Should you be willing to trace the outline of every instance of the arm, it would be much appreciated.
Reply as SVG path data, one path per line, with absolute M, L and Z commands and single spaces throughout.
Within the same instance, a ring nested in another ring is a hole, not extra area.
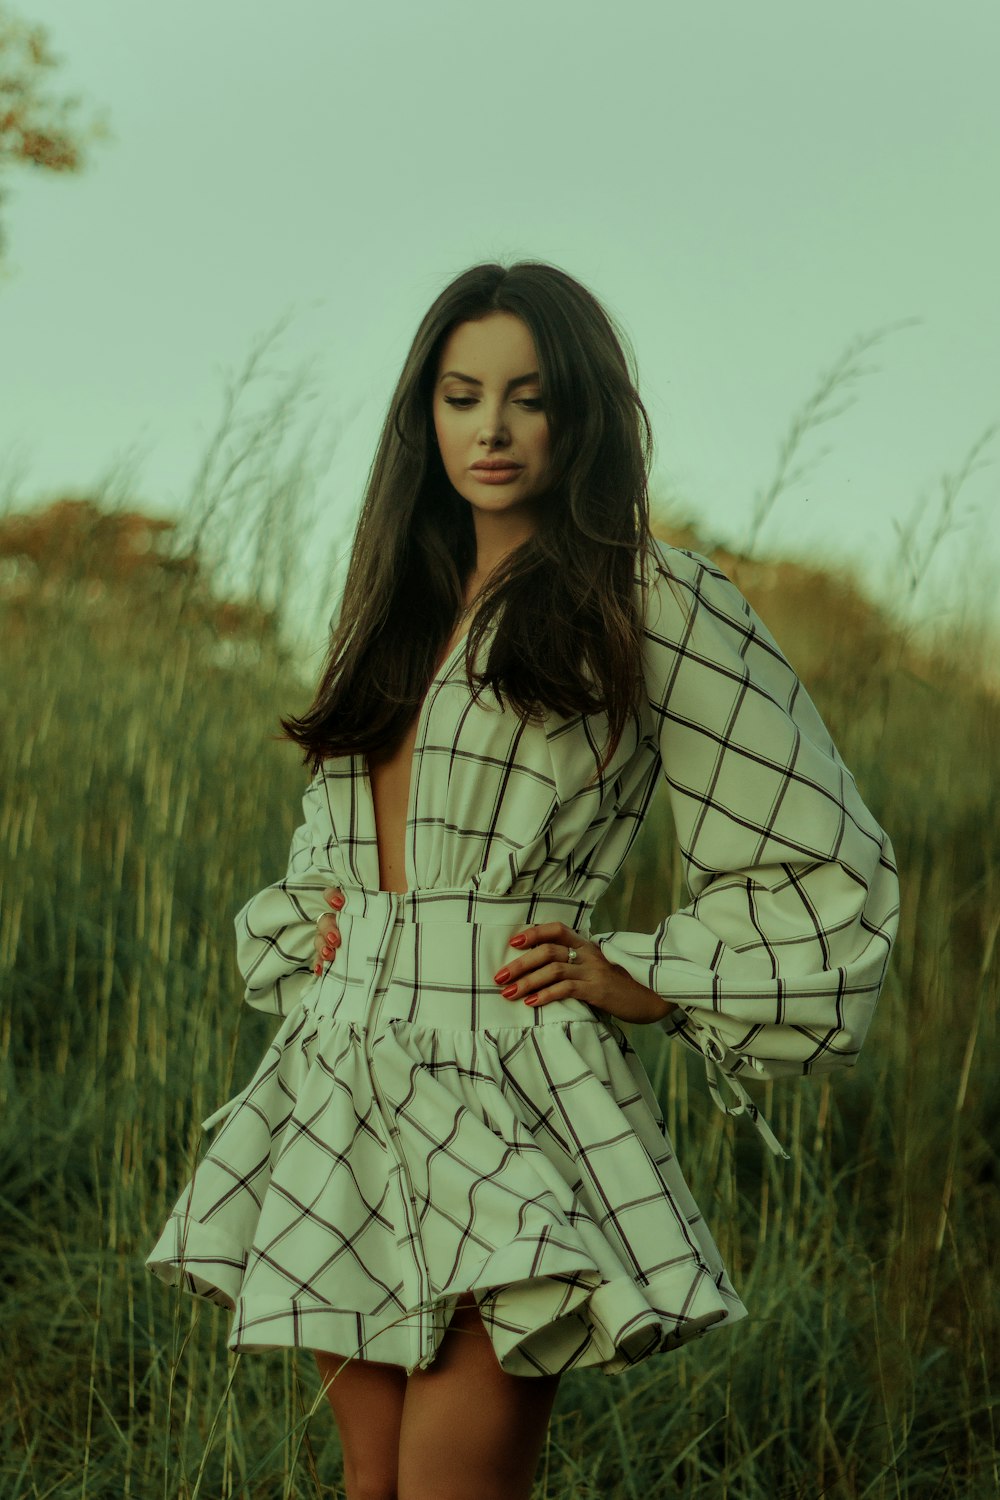
M 246 982 L 245 1001 L 256 1009 L 286 1016 L 301 999 L 302 991 L 314 976 L 316 959 L 315 940 L 317 918 L 331 912 L 322 892 L 333 884 L 336 877 L 313 866 L 312 838 L 308 821 L 297 828 L 292 837 L 286 876 L 254 895 L 235 916 L 238 966 Z M 308 793 L 302 802 L 308 817 Z
M 662 919 L 653 933 L 614 931 L 594 938 L 609 961 L 677 1007 L 658 1024 L 705 1056 L 714 1093 L 717 1064 L 731 1080 L 747 1069 L 764 1078 L 852 1066 L 868 1029 L 898 922 L 898 888 L 891 844 L 866 807 L 806 692 L 769 633 L 738 590 L 708 561 L 664 547 L 649 593 L 644 666 L 648 705 L 681 849 L 690 902 Z M 736 1113 L 750 1103 L 736 1085 Z

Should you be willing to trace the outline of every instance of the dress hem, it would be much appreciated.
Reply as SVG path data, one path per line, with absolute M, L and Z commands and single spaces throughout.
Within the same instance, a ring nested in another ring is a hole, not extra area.
M 433 1365 L 460 1295 L 472 1292 L 501 1369 L 510 1374 L 539 1377 L 590 1367 L 609 1375 L 622 1373 L 650 1356 L 671 1352 L 715 1327 L 741 1320 L 748 1312 L 722 1272 L 714 1273 L 697 1260 L 686 1260 L 642 1284 L 625 1274 L 606 1281 L 594 1267 L 581 1267 L 578 1254 L 558 1255 L 548 1273 L 496 1283 L 499 1260 L 516 1276 L 517 1242 L 492 1252 L 478 1272 L 415 1308 L 392 1315 L 389 1307 L 365 1311 L 321 1305 L 293 1295 L 280 1302 L 262 1302 L 239 1292 L 248 1256 L 210 1226 L 173 1217 L 145 1266 L 159 1279 L 235 1313 L 227 1344 L 235 1354 L 298 1348 L 401 1367 L 409 1374 Z

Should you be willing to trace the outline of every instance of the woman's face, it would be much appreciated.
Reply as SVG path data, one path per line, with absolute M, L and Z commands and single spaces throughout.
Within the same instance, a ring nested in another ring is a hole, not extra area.
M 480 513 L 520 512 L 530 514 L 535 500 L 545 490 L 549 466 L 549 426 L 540 395 L 537 360 L 532 335 L 523 320 L 507 312 L 493 312 L 478 320 L 461 323 L 452 330 L 441 351 L 433 397 L 433 415 L 437 439 L 446 474 L 454 489 Z M 474 467 L 483 460 L 498 460 L 518 467 L 500 472 L 500 481 L 488 479 L 489 470 Z

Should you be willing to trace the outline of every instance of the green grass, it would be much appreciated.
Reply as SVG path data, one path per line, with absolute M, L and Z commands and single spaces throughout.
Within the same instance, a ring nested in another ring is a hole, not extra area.
M 11 1500 L 48 1497 L 303 1497 L 337 1492 L 340 1448 L 309 1357 L 278 1352 L 233 1358 L 224 1347 L 228 1316 L 153 1281 L 141 1264 L 199 1150 L 199 1121 L 247 1078 L 276 1023 L 242 1005 L 231 919 L 246 897 L 281 874 L 305 779 L 293 747 L 268 739 L 290 708 L 287 663 L 272 640 L 243 665 L 219 666 L 212 629 L 171 600 L 126 592 L 94 605 L 71 587 L 2 604 L 2 792 L 0 796 L 0 1214 L 3 1348 L 10 1389 L 1 1411 L 0 1492 Z M 1000 705 L 945 653 L 920 661 L 840 633 L 837 658 L 809 683 L 870 806 L 894 837 L 905 903 L 898 950 L 864 1055 L 851 1075 L 764 1087 L 764 1110 L 793 1160 L 776 1164 L 748 1128 L 725 1121 L 709 1102 L 698 1060 L 652 1031 L 632 1031 L 662 1101 L 684 1170 L 752 1316 L 733 1328 L 614 1379 L 582 1371 L 563 1378 L 539 1479 L 537 1500 L 682 1496 L 689 1500 L 993 1497 L 1000 1473 L 993 1372 L 1000 1356 L 993 1260 L 997 1238 L 996 940 L 1000 911 L 1000 804 L 995 794 Z M 658 807 L 597 925 L 650 926 L 681 893 L 664 804 Z M 852 664 L 862 652 L 875 666 L 860 679 Z M 778 630 L 794 661 L 796 640 Z

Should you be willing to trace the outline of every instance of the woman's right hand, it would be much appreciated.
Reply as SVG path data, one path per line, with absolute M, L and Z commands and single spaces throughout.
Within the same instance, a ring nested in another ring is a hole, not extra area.
M 313 972 L 320 976 L 324 963 L 332 962 L 341 940 L 335 914 L 346 902 L 340 887 L 333 887 L 323 890 L 324 898 L 335 911 L 328 914 L 324 914 L 318 919 L 313 940 L 318 958 Z

